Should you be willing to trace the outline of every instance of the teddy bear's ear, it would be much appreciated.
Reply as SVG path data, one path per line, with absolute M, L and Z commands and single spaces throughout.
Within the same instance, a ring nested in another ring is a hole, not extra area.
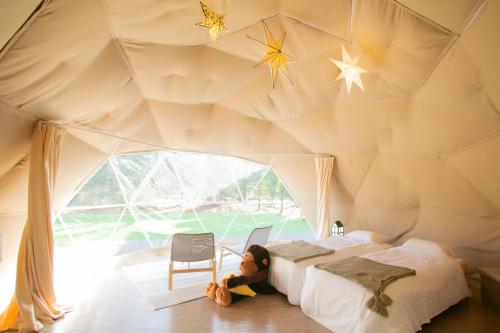
M 269 265 L 268 264 L 268 262 L 266 258 L 265 257 L 262 261 L 262 264 L 265 266 Z

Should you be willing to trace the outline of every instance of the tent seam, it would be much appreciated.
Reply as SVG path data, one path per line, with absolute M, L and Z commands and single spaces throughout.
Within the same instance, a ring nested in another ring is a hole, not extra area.
M 448 44 L 443 50 L 438 58 L 437 58 L 432 67 L 428 73 L 423 79 L 419 85 L 415 88 L 409 97 L 409 101 L 413 100 L 420 90 L 427 82 L 435 71 L 441 64 L 443 60 L 448 54 L 449 52 L 456 43 L 458 40 L 459 36 L 455 35 L 456 36 L 452 36 L 452 38 L 448 43 Z
M 246 156 L 269 156 L 273 155 L 286 156 L 332 156 L 329 154 L 314 153 L 294 152 L 253 152 L 233 153 L 227 152 L 207 151 L 183 149 L 179 149 L 171 147 L 164 145 L 160 145 L 146 142 L 110 133 L 105 132 L 91 127 L 81 127 L 73 125 L 60 123 L 56 122 L 56 125 L 60 127 L 73 129 L 77 130 L 84 131 L 124 140 L 124 141 L 131 142 L 143 145 L 157 148 L 163 150 L 169 150 L 177 152 L 187 152 L 199 154 L 209 154 L 213 155 L 234 156 L 239 156 L 239 154 Z
M 268 128 L 266 134 L 270 132 L 273 126 L 281 130 L 287 134 L 298 146 L 297 148 L 310 154 L 312 151 L 294 136 L 281 126 L 277 123 L 270 120 L 264 119 L 259 118 L 250 116 L 230 107 L 216 103 L 196 103 L 191 105 L 202 106 L 210 106 L 210 112 L 213 112 L 215 107 L 223 108 L 223 110 L 229 111 L 237 116 L 242 117 L 249 121 L 266 123 L 265 124 Z M 148 99 L 148 101 L 155 101 L 161 103 L 174 104 L 184 106 L 187 104 L 183 103 L 171 102 L 155 99 Z M 153 112 L 153 119 L 158 120 Z M 291 154 L 302 154 L 298 152 L 296 152 Z M 261 154 L 267 154 L 266 152 Z M 273 152 L 269 154 L 274 154 Z M 278 154 L 283 154 L 282 152 Z
M 43 11 L 49 6 L 52 0 L 41 0 L 40 4 L 37 7 L 31 14 L 28 18 L 14 34 L 0 50 L 0 62 L 3 58 L 19 39 L 23 35 L 27 32 L 33 23 L 40 14 Z
M 299 138 L 298 138 L 286 128 L 285 127 L 287 126 L 283 126 L 278 122 L 271 122 L 273 125 L 282 130 L 286 133 L 294 140 L 307 150 L 307 151 L 312 152 L 313 150 L 307 145 L 299 140 Z M 326 153 L 328 154 L 320 154 L 317 156 L 335 156 L 331 154 Z
M 477 0 L 475 4 L 471 9 L 460 26 L 460 28 L 461 34 L 465 32 L 475 20 L 481 11 L 482 11 L 486 4 L 486 0 Z
M 404 5 L 398 0 L 393 0 L 391 1 L 409 13 L 417 17 L 422 19 L 440 30 L 445 33 L 451 36 L 452 38 L 442 52 L 428 73 L 424 78 L 420 84 L 415 88 L 409 97 L 410 102 L 425 84 L 432 75 L 436 69 L 441 63 L 444 58 L 461 35 L 445 27 L 437 22 L 432 20 L 412 9 Z
M 447 160 L 454 155 L 463 153 L 477 146 L 487 142 L 495 139 L 500 136 L 500 132 L 496 132 L 496 133 L 480 139 L 466 146 L 459 149 L 446 154 L 440 155 L 440 157 Z
M 451 167 L 461 176 L 462 176 L 469 185 L 487 202 L 491 205 L 497 210 L 496 215 L 481 215 L 477 214 L 473 216 L 485 216 L 500 217 L 500 206 L 499 206 L 495 203 L 481 190 L 473 183 L 471 179 L 462 172 L 455 166 L 453 162 L 448 159 L 446 159 L 446 160 Z
M 378 154 L 376 153 L 374 153 L 374 155 L 371 161 L 369 166 L 366 171 L 361 182 L 360 183 L 356 192 L 352 198 L 353 198 L 353 202 L 356 202 L 356 199 L 367 177 L 369 172 L 371 169 Z
M 122 60 L 128 69 L 131 77 L 140 95 L 142 100 L 145 104 L 147 109 L 150 116 L 155 120 L 155 118 L 152 112 L 151 106 L 148 101 L 145 97 L 145 93 L 140 85 L 134 69 L 124 49 L 119 40 L 116 36 L 116 32 L 114 30 L 109 13 L 109 8 L 107 4 L 106 0 L 101 0 L 102 5 L 104 14 L 109 28 L 110 34 L 114 44 L 118 51 Z M 154 122 L 159 138 L 163 141 L 158 125 L 156 121 Z
M 144 44 L 170 47 L 183 48 L 187 49 L 197 47 L 203 47 L 222 53 L 222 54 L 246 61 L 250 62 L 254 65 L 258 65 L 259 60 L 250 59 L 250 57 L 246 57 L 232 53 L 222 49 L 218 48 L 215 44 L 211 43 L 193 44 L 181 45 L 183 44 L 164 43 L 157 41 L 146 41 L 135 38 L 125 37 L 119 37 L 113 36 L 113 38 L 118 40 L 123 43 Z M 318 54 L 301 58 L 300 59 L 294 58 L 294 62 L 314 59 L 320 57 L 331 57 L 332 50 L 328 50 Z M 315 29 L 322 33 L 326 33 L 322 30 Z M 310 27 L 308 28 L 314 29 L 316 28 Z M 235 35 L 234 31 L 232 35 Z
M 424 20 L 428 23 L 432 24 L 433 25 L 437 28 L 448 34 L 450 34 L 458 37 L 461 35 L 449 29 L 437 22 L 425 16 L 418 12 L 403 4 L 398 0 L 392 0 L 392 2 L 401 8 L 413 15 Z
M 8 53 L 8 52 L 16 43 L 29 29 L 34 22 L 43 11 L 51 4 L 52 0 L 42 0 L 35 10 L 16 32 L 0 50 L 0 62 Z M 21 108 L 13 105 L 9 103 L 2 97 L 0 97 L 0 101 L 5 104 L 20 111 L 29 116 L 34 118 L 34 120 L 45 120 Z
M 114 43 L 118 49 L 122 59 L 129 70 L 129 72 L 140 94 L 142 99 L 146 106 L 149 114 L 156 120 L 152 111 L 152 108 L 148 100 L 145 96 L 144 91 L 140 85 L 137 76 L 128 56 L 126 52 L 121 44 L 119 39 L 112 37 Z M 154 121 L 155 126 L 160 138 L 163 140 L 157 121 Z
M 297 23 L 301 24 L 318 31 L 322 32 L 331 36 L 336 39 L 338 39 L 344 42 L 351 44 L 350 41 L 328 31 L 321 29 L 310 23 L 299 19 L 295 17 L 288 14 L 284 13 L 280 9 L 274 14 L 264 18 L 262 18 L 257 21 L 248 24 L 230 32 L 233 33 L 237 33 L 247 28 L 258 24 L 262 22 L 262 20 L 266 21 L 277 17 L 282 16 L 288 19 Z M 207 42 L 200 45 L 208 45 L 212 42 Z

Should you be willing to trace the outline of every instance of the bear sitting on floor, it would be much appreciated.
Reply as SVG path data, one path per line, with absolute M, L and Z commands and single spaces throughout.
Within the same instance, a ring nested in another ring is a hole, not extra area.
M 269 294 L 276 292 L 276 289 L 267 283 L 270 263 L 270 257 L 268 251 L 264 247 L 257 245 L 252 245 L 243 256 L 239 269 L 241 276 L 232 276 L 223 277 L 220 288 L 217 283 L 210 282 L 207 287 L 206 294 L 209 299 L 214 300 L 220 305 L 227 306 L 234 302 L 248 297 L 253 293 Z M 246 285 L 251 289 L 250 292 L 236 293 L 240 287 Z

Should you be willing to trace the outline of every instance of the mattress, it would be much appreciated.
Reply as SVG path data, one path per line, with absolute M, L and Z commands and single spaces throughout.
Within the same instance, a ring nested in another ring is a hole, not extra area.
M 322 247 L 335 250 L 335 253 L 329 255 L 317 257 L 295 263 L 279 257 L 271 256 L 271 260 L 269 282 L 272 285 L 280 292 L 287 295 L 289 302 L 294 305 L 300 305 L 302 287 L 304 282 L 305 272 L 307 267 L 315 264 L 343 259 L 352 256 L 365 254 L 383 250 L 391 246 L 384 243 L 370 242 L 344 237 L 332 237 L 324 240 L 310 242 Z
M 369 259 L 388 264 L 415 269 L 417 275 L 403 278 L 389 285 L 385 290 L 385 294 L 392 298 L 393 304 L 388 307 L 389 317 L 385 318 L 367 308 L 365 304 L 373 294 L 353 281 L 311 266 L 307 267 L 301 298 L 301 306 L 304 313 L 329 329 L 337 333 L 358 332 L 414 332 L 420 330 L 423 324 L 427 323 L 435 316 L 470 295 L 460 260 L 443 253 L 439 253 L 401 246 L 362 256 Z

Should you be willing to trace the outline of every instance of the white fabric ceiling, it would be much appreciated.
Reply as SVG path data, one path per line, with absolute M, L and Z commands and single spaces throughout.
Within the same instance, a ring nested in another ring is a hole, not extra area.
M 21 214 L 26 205 L 22 193 L 26 186 L 26 163 L 19 163 L 28 151 L 33 119 L 40 118 L 91 128 L 133 140 L 129 141 L 71 129 L 65 142 L 56 194 L 58 205 L 109 153 L 155 149 L 137 142 L 172 148 L 226 153 L 269 162 L 272 156 L 273 164 L 292 191 L 312 223 L 316 219 L 314 164 L 310 153 L 335 154 L 337 158 L 334 216 L 346 222 L 349 229 L 368 228 L 387 234 L 391 239 L 400 241 L 413 236 L 443 241 L 453 246 L 456 253 L 475 265 L 500 259 L 500 42 L 499 0 L 310 0 L 211 0 L 206 3 L 225 15 L 231 36 L 211 44 L 206 30 L 194 25 L 203 17 L 198 1 L 126 0 L 47 1 L 0 54 L 0 149 L 0 214 Z M 274 91 L 267 66 L 254 67 L 263 56 L 246 35 L 263 40 L 262 17 L 276 36 L 286 31 L 284 50 L 295 59 L 289 65 L 294 85 L 280 76 Z M 360 54 L 360 66 L 369 71 L 362 76 L 366 92 L 354 87 L 349 95 L 343 82 L 334 80 L 340 74 L 329 58 L 340 59 L 342 43 L 354 55 Z

